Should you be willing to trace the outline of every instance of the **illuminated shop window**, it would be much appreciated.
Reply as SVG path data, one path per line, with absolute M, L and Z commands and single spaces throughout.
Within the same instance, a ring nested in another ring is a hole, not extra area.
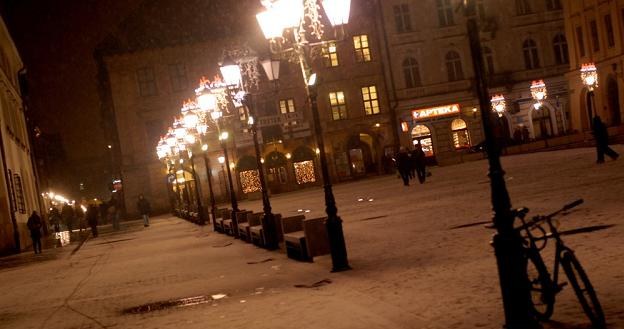
M 315 174 L 314 163 L 311 159 L 307 161 L 297 162 L 294 163 L 295 174 L 296 180 L 298 185 L 309 183 L 314 183 L 316 180 Z
M 414 145 L 420 143 L 422 149 L 425 154 L 425 156 L 429 157 L 434 156 L 434 150 L 432 140 L 432 136 L 430 130 L 427 126 L 423 125 L 416 125 L 412 130 L 412 140 Z
M 243 171 L 239 173 L 242 190 L 245 194 L 261 191 L 261 189 L 258 170 L 246 170 L 248 171 Z
M 471 146 L 469 134 L 465 121 L 461 119 L 456 119 L 452 121 L 451 126 L 453 141 L 455 149 L 463 149 L 468 148 Z

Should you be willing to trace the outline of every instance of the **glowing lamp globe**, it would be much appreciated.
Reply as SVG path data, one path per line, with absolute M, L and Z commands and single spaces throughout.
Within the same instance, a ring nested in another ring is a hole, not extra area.
M 332 26 L 334 27 L 347 24 L 349 20 L 351 0 L 323 0 L 322 3 L 323 7 Z

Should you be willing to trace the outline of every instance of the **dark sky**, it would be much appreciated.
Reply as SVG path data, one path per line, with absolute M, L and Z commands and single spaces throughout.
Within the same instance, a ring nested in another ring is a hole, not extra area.
M 96 69 L 93 53 L 95 46 L 123 20 L 143 0 L 124 0 L 120 1 L 94 0 L 4 0 L 2 4 L 4 17 L 28 71 L 32 115 L 43 131 L 49 133 L 61 133 L 64 147 L 70 164 L 83 164 L 108 162 L 106 145 L 99 121 L 99 100 L 96 86 Z M 68 174 L 75 179 L 74 168 L 68 168 Z M 75 181 L 71 183 L 72 189 L 77 188 Z

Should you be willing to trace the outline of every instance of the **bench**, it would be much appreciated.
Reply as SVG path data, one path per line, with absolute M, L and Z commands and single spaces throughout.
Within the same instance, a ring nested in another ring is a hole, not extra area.
M 243 223 L 238 223 L 239 238 L 244 241 L 251 242 L 251 238 L 250 227 L 261 225 L 261 219 L 264 214 L 262 213 L 247 213 L 247 221 Z
M 234 218 L 229 219 L 223 221 L 223 229 L 226 234 L 236 237 L 238 237 L 238 223 L 241 223 L 246 221 L 247 215 L 248 213 L 252 213 L 251 211 L 241 210 L 240 211 L 236 213 Z
M 288 257 L 303 261 L 313 261 L 313 257 L 328 254 L 330 253 L 329 242 L 326 226 L 326 216 L 321 218 L 305 219 L 286 219 L 282 220 L 284 236 L 284 243 Z
M 302 230 L 302 227 L 296 224 L 297 220 L 301 221 L 305 219 L 305 215 L 297 215 L 293 216 L 276 218 L 277 239 L 281 249 L 285 250 L 284 245 L 284 226 L 283 221 L 285 220 L 287 223 L 287 227 L 288 233 L 296 231 Z M 291 225 L 295 225 L 292 228 Z
M 251 242 L 255 245 L 259 247 L 264 247 L 265 245 L 265 240 L 263 226 L 264 219 L 264 215 L 262 215 L 261 218 L 259 225 L 254 226 L 250 226 L 250 232 Z M 274 214 L 274 216 L 276 223 L 279 223 L 281 219 L 281 214 Z
M 215 225 L 217 231 L 223 233 L 224 233 L 223 221 L 229 219 L 231 215 L 231 211 L 228 210 L 230 209 L 225 208 L 223 209 L 218 209 L 217 214 L 218 218 L 216 218 Z

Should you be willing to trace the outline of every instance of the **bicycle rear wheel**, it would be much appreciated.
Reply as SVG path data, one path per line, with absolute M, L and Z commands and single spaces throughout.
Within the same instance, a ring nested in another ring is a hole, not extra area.
M 562 257 L 561 264 L 567 276 L 570 283 L 573 288 L 582 307 L 595 329 L 605 328 L 606 323 L 603 311 L 594 289 L 579 261 L 571 250 L 564 250 Z
M 540 321 L 546 321 L 550 319 L 554 311 L 555 294 L 553 282 L 547 269 L 538 251 L 533 249 L 528 249 L 526 253 L 527 259 L 527 275 L 530 283 L 531 301 L 532 302 L 531 311 L 534 317 Z

